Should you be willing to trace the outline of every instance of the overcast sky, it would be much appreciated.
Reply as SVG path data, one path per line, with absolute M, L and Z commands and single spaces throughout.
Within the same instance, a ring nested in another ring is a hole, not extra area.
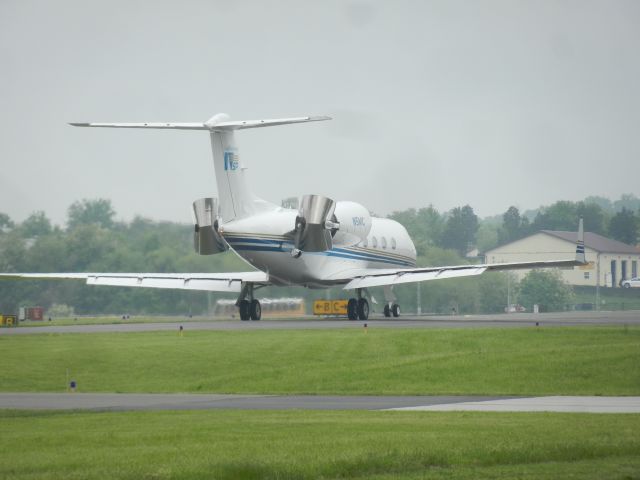
M 317 192 L 339 200 L 356 200 L 379 214 L 431 204 L 441 211 L 469 203 L 481 217 L 502 213 L 512 204 L 526 210 L 561 199 L 579 200 L 591 194 L 617 198 L 622 193 L 640 193 L 640 2 L 636 1 L 337 1 L 57 1 L 1 0 L 0 13 L 0 210 L 21 221 L 34 210 L 44 210 L 55 223 L 63 224 L 68 206 L 78 198 L 110 198 L 121 220 L 140 214 L 154 219 L 190 222 L 190 202 L 216 192 L 208 135 L 204 132 L 79 129 L 67 126 L 66 121 L 204 121 L 219 111 L 239 120 L 309 115 L 331 115 L 331 122 L 238 132 L 239 152 L 250 172 L 250 181 L 259 196 L 278 203 L 285 197 Z

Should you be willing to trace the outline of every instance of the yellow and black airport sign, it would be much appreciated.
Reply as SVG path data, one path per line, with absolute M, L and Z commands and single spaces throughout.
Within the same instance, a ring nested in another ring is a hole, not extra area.
M 345 299 L 341 300 L 315 300 L 313 304 L 313 315 L 347 315 L 347 306 L 348 300 Z
M 0 326 L 13 327 L 17 326 L 17 319 L 16 315 L 4 315 L 0 314 Z

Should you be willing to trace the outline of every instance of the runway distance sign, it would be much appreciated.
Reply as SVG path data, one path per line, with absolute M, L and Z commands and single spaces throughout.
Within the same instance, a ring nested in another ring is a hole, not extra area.
M 340 300 L 315 300 L 313 304 L 313 315 L 347 315 L 347 306 L 348 300 L 344 299 Z

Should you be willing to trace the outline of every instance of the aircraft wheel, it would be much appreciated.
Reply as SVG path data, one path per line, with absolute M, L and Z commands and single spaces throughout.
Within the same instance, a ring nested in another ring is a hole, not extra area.
M 393 304 L 391 308 L 391 312 L 394 318 L 395 316 L 396 318 L 400 316 L 400 306 L 397 304 Z
M 241 300 L 240 303 L 239 308 L 240 318 L 243 322 L 250 319 L 250 315 L 249 311 L 250 307 L 250 304 L 248 300 Z
M 623 286 L 625 288 L 629 288 L 631 287 L 630 283 L 624 283 Z
M 357 312 L 359 320 L 367 320 L 369 315 L 369 306 L 368 301 L 364 298 L 362 298 L 358 300 L 358 303 Z
M 347 307 L 348 319 L 351 320 L 357 320 L 358 316 L 358 303 L 356 299 L 355 298 L 351 298 L 348 302 Z
M 255 299 L 250 302 L 249 314 L 251 320 L 256 320 L 256 321 L 261 319 L 261 307 L 260 302 L 256 299 Z
M 386 317 L 390 317 L 391 315 L 391 309 L 389 305 L 387 303 L 384 307 L 384 311 L 383 309 L 384 315 Z

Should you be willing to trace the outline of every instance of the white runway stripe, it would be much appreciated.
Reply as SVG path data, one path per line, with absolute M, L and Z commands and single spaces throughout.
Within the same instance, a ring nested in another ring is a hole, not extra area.
M 519 412 L 559 412 L 592 413 L 640 413 L 640 397 L 569 396 L 549 396 L 547 397 L 538 397 L 465 402 L 394 408 L 388 410 L 409 411 L 464 411 Z

